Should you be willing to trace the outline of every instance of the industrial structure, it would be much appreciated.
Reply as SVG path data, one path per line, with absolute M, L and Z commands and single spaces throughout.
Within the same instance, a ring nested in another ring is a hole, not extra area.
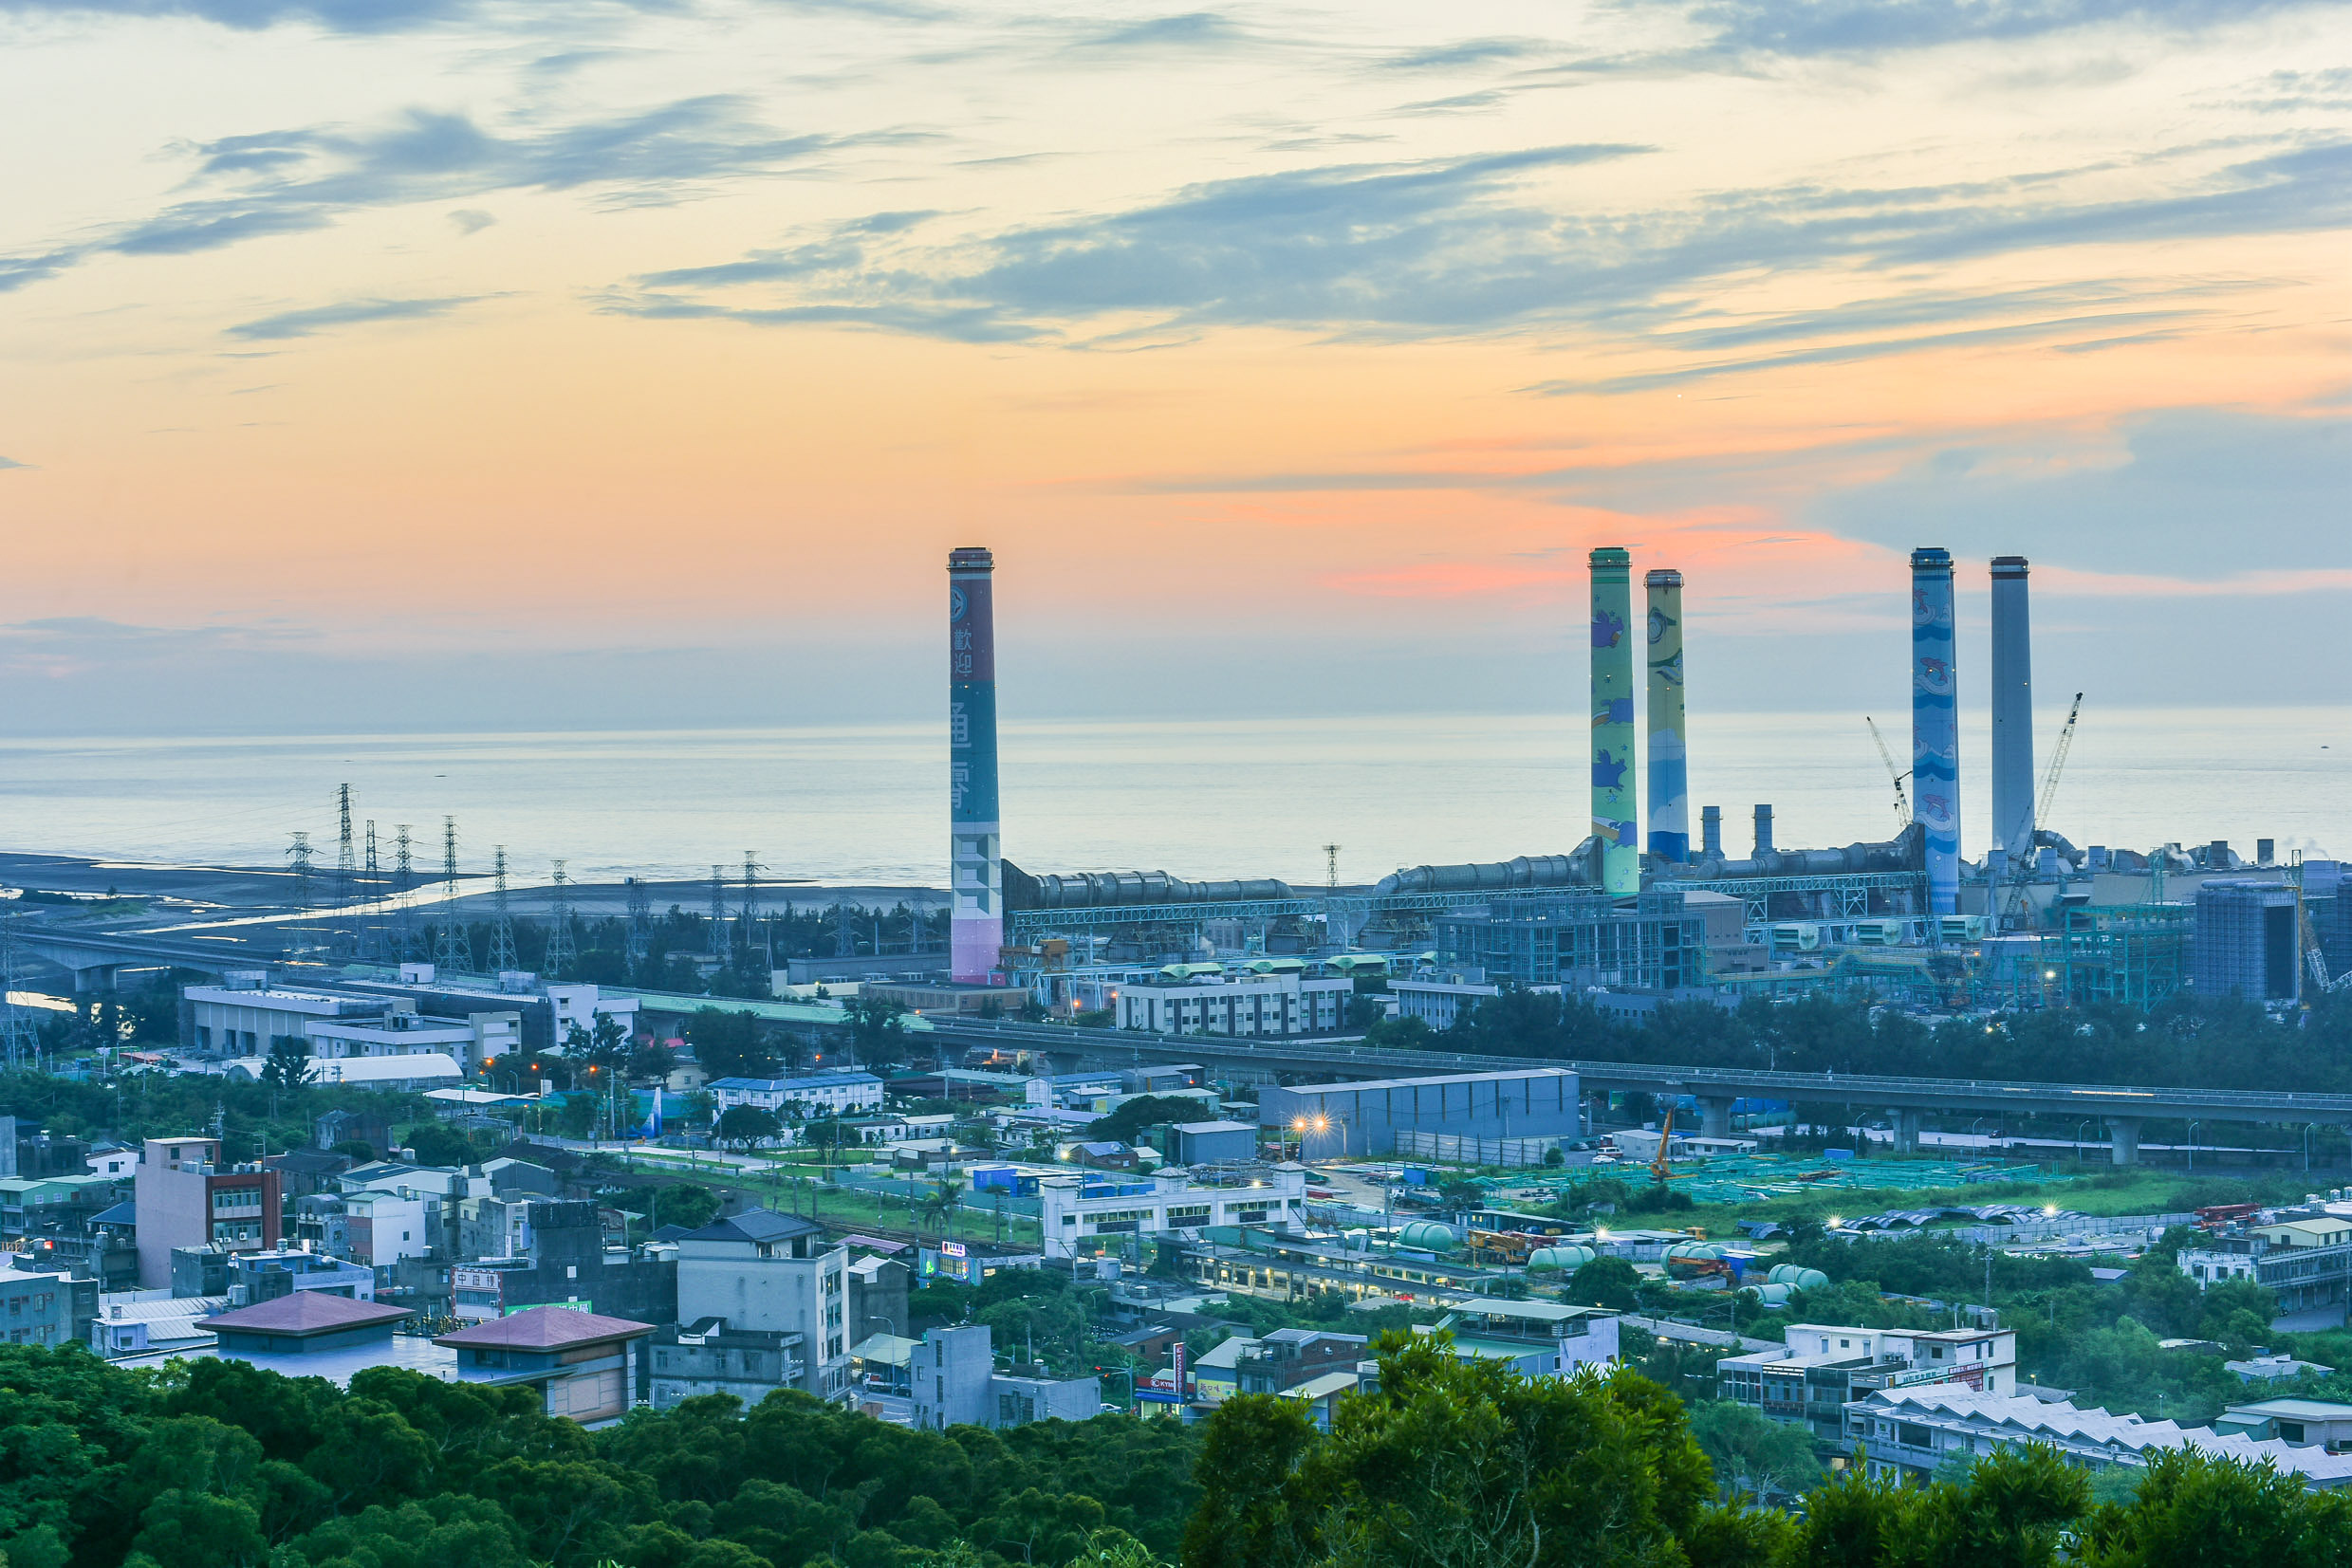
M 1634 685 L 1629 552 L 1620 547 L 1602 547 L 1591 551 L 1591 832 L 1599 846 L 1602 886 L 1612 895 L 1636 895 L 1640 887 L 1639 842 L 1636 806 Z
M 1684 654 L 1681 594 L 1683 580 L 1678 570 L 1651 570 L 1644 579 L 1648 596 L 1647 730 L 1648 738 L 1648 851 L 1655 859 L 1678 864 L 1690 858 L 1685 728 Z
M 1912 551 L 1914 738 L 1913 786 L 1916 821 L 1924 830 L 1924 863 L 1930 913 L 1958 913 L 1960 854 L 1960 812 L 1954 577 L 1950 552 L 1935 546 Z
M 949 728 L 951 849 L 951 977 L 959 982 L 984 983 L 996 967 L 1005 937 L 998 786 L 992 596 L 992 555 L 984 547 L 961 547 L 949 556 Z
M 1991 561 L 1991 726 L 1992 845 L 2013 858 L 2030 855 L 2035 821 L 2028 561 L 2022 556 L 2001 556 Z

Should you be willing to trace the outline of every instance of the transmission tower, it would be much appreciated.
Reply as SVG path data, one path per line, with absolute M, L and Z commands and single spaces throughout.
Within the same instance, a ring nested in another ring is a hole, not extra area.
M 626 959 L 631 979 L 641 982 L 643 969 L 650 954 L 651 918 L 649 891 L 642 878 L 632 876 L 625 879 L 627 898 Z
M 747 950 L 754 941 L 762 941 L 769 969 L 774 969 L 772 932 L 764 932 L 758 897 L 758 874 L 767 868 L 756 860 L 756 851 L 746 850 L 743 864 L 743 895 L 741 909 L 741 927 Z
M 837 901 L 834 907 L 835 924 L 835 957 L 854 957 L 856 943 L 852 909 L 846 901 Z
M 473 968 L 469 937 L 455 906 L 458 895 L 457 840 L 454 816 L 444 816 L 443 878 L 445 895 L 442 919 L 437 929 L 434 961 L 437 967 L 458 973 L 470 973 Z
M 334 898 L 339 912 L 351 901 L 355 876 L 357 870 L 350 798 L 351 785 L 344 784 L 339 786 L 339 850 Z
M 726 898 L 725 869 L 724 865 L 713 864 L 711 874 L 708 915 L 711 953 L 714 960 L 723 963 L 729 958 L 727 933 L 728 910 Z
M 548 980 L 559 979 L 577 965 L 577 953 L 572 932 L 572 913 L 565 859 L 554 859 L 550 893 L 549 930 L 544 965 Z
M 361 958 L 374 959 L 382 956 L 381 895 L 376 821 L 371 819 L 366 821 L 364 828 L 364 869 L 362 876 L 367 913 L 361 917 L 359 948 Z
M 312 908 L 311 864 L 311 848 L 307 832 L 297 831 L 291 834 L 292 843 L 287 853 L 295 881 L 294 893 L 298 917 L 293 929 L 293 940 L 289 945 L 289 955 L 303 952 L 302 941 L 307 929 Z
M 909 903 L 906 920 L 907 951 L 912 955 L 923 951 L 923 942 L 927 921 L 927 900 L 917 892 Z
M 492 925 L 489 966 L 491 973 L 503 973 L 520 969 L 509 906 L 506 847 L 502 844 L 494 846 Z
M 414 917 L 414 874 L 412 855 L 412 824 L 400 823 L 396 826 L 396 851 L 393 892 L 397 906 L 397 934 L 398 959 L 402 962 L 416 961 L 418 956 Z
M 17 1004 L 13 998 L 18 987 L 17 959 L 17 940 L 13 924 L 0 922 L 0 1049 L 9 1069 L 15 1070 L 29 1062 L 38 1065 L 40 1052 L 38 1025 L 31 1010 Z

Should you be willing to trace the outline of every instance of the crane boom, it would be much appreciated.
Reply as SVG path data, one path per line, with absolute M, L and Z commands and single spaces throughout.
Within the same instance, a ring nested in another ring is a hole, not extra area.
M 2025 888 L 2033 872 L 2039 834 L 2050 820 L 2055 792 L 2069 752 L 2079 718 L 2083 693 L 2077 692 L 2054 747 L 2048 767 L 2036 803 L 2032 826 L 2037 838 L 2021 846 L 2012 846 L 2009 851 L 2009 878 L 2002 908 L 2002 925 L 2011 929 L 2023 902 Z
M 1908 774 L 1898 770 L 1892 754 L 1871 716 L 1865 715 L 1865 725 L 1884 765 L 1894 787 L 1896 810 L 1899 828 L 1908 828 L 1912 821 L 1912 812 L 1904 782 Z

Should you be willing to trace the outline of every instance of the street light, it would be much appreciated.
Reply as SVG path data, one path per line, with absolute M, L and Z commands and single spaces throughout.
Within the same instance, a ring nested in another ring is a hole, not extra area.
M 2201 1123 L 2193 1120 L 2189 1125 L 2188 1134 L 2188 1163 L 2187 1168 L 2190 1171 L 2194 1171 L 2195 1140 L 2196 1132 Z

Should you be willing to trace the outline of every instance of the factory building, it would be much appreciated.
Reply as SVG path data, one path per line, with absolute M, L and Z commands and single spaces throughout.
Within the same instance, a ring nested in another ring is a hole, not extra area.
M 1481 1137 L 1517 1138 L 1577 1134 L 1582 1129 L 1579 1080 L 1575 1072 L 1557 1068 L 1532 1068 L 1465 1075 L 1263 1088 L 1260 1098 L 1260 1126 L 1289 1132 L 1304 1124 L 1314 1132 L 1302 1150 L 1307 1155 L 1392 1153 L 1400 1132 L 1436 1132 Z
M 1335 1031 L 1344 1023 L 1347 1001 L 1353 994 L 1353 981 L 1346 978 L 1308 978 L 1293 971 L 1228 973 L 1218 965 L 1172 965 L 1148 983 L 1122 987 L 1117 997 L 1118 1027 L 1159 1034 L 1205 1034 L 1218 1036 L 1284 1036 Z
M 2285 881 L 2208 880 L 2198 889 L 2192 950 L 2192 985 L 2200 997 L 2217 998 L 2234 995 L 2258 1003 L 2296 1001 L 2301 993 L 2301 961 L 2296 890 Z
M 1489 981 L 1508 979 L 1521 986 L 1558 986 L 1671 990 L 1705 985 L 1709 974 L 1707 917 L 1678 892 L 1649 891 L 1627 902 L 1597 891 L 1565 890 L 1556 897 L 1504 900 L 1446 911 L 1434 921 L 1438 962 L 1446 967 L 1482 969 Z

